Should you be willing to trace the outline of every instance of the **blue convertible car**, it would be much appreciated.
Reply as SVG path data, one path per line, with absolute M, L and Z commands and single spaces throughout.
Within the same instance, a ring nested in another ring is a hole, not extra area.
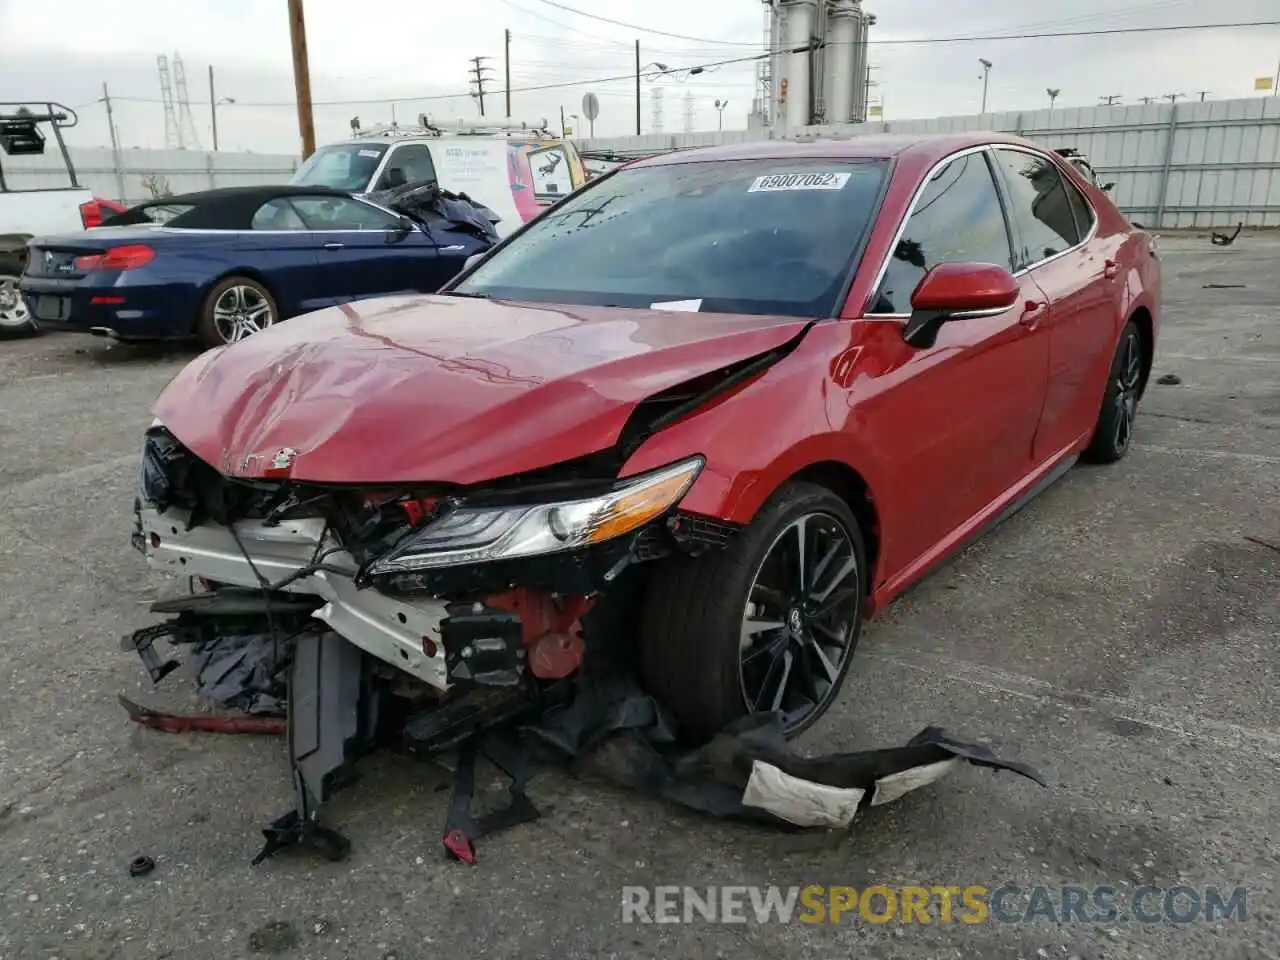
M 461 269 L 468 257 L 492 247 L 497 237 L 485 208 L 428 186 L 403 213 L 345 193 L 320 188 L 284 186 L 233 188 L 176 196 L 130 209 L 103 227 L 81 233 L 31 239 L 21 289 L 40 327 L 84 331 L 120 340 L 196 339 L 208 347 L 236 341 L 274 323 L 321 308 L 368 297 L 405 292 L 434 292 Z

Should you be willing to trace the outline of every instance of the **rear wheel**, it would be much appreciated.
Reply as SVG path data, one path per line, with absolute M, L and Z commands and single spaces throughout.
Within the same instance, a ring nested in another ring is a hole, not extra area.
M 670 709 L 689 734 L 704 741 L 729 723 L 749 713 L 778 711 L 790 736 L 810 727 L 835 700 L 849 668 L 860 630 L 865 588 L 865 551 L 861 530 L 845 502 L 826 488 L 808 483 L 792 483 L 782 488 L 724 550 L 701 558 L 668 560 L 654 570 L 641 620 L 641 672 L 648 689 Z
M 271 294 L 261 282 L 245 276 L 229 276 L 218 282 L 205 298 L 197 325 L 197 336 L 204 347 L 209 348 L 237 342 L 274 324 L 279 318 L 277 306 Z
M 1084 452 L 1084 458 L 1090 462 L 1103 464 L 1116 462 L 1125 456 L 1131 444 L 1142 383 L 1144 363 L 1141 336 L 1134 322 L 1129 320 L 1123 331 L 1109 373 L 1106 391 L 1090 445 Z
M 20 292 L 19 285 L 22 268 L 18 260 L 11 256 L 0 255 L 0 339 L 13 339 L 32 336 L 40 331 Z

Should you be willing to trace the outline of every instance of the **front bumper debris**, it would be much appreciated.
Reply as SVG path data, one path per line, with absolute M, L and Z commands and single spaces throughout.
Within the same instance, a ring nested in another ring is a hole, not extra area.
M 259 589 L 283 581 L 312 565 L 324 553 L 326 570 L 318 570 L 281 587 L 286 592 L 315 596 L 324 600 L 311 615 L 374 657 L 409 674 L 441 691 L 450 686 L 440 623 L 448 616 L 445 603 L 430 599 L 396 599 L 372 589 L 358 589 L 351 578 L 333 570 L 347 568 L 355 575 L 356 561 L 326 532 L 323 519 L 286 520 L 271 526 L 257 520 L 237 522 L 235 535 L 229 528 L 208 523 L 188 529 L 190 514 L 173 506 L 162 514 L 146 505 L 140 509 L 140 543 L 152 567 L 183 576 L 200 577 L 216 583 Z

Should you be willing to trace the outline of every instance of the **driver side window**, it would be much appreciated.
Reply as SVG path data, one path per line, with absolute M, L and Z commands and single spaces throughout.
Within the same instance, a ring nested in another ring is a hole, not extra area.
M 1012 252 L 1007 224 L 985 150 L 958 156 L 931 177 L 920 196 L 889 262 L 882 280 L 872 299 L 870 314 L 908 315 L 911 311 L 911 295 L 925 274 L 939 263 L 961 261 L 989 263 L 1012 269 Z
M 294 197 L 291 202 L 311 230 L 322 231 L 336 231 L 395 230 L 399 222 L 395 216 L 369 204 L 354 199 L 338 196 Z

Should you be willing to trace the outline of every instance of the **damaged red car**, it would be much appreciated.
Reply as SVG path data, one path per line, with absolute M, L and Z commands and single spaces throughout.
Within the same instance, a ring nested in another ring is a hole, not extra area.
M 479 703 L 499 688 L 516 697 L 589 668 L 594 649 L 633 654 L 640 679 L 692 736 L 706 738 L 747 712 L 778 711 L 792 733 L 811 725 L 839 695 L 864 621 L 952 552 L 1059 478 L 1077 459 L 1116 462 L 1128 451 L 1157 340 L 1160 272 L 1155 243 L 1061 157 L 1017 137 L 970 134 L 744 144 L 683 152 L 637 161 L 592 181 L 486 254 L 437 295 L 394 297 L 331 308 L 198 357 L 160 395 L 145 445 L 136 542 L 153 564 L 211 584 L 264 592 L 281 612 L 298 603 L 437 708 Z

